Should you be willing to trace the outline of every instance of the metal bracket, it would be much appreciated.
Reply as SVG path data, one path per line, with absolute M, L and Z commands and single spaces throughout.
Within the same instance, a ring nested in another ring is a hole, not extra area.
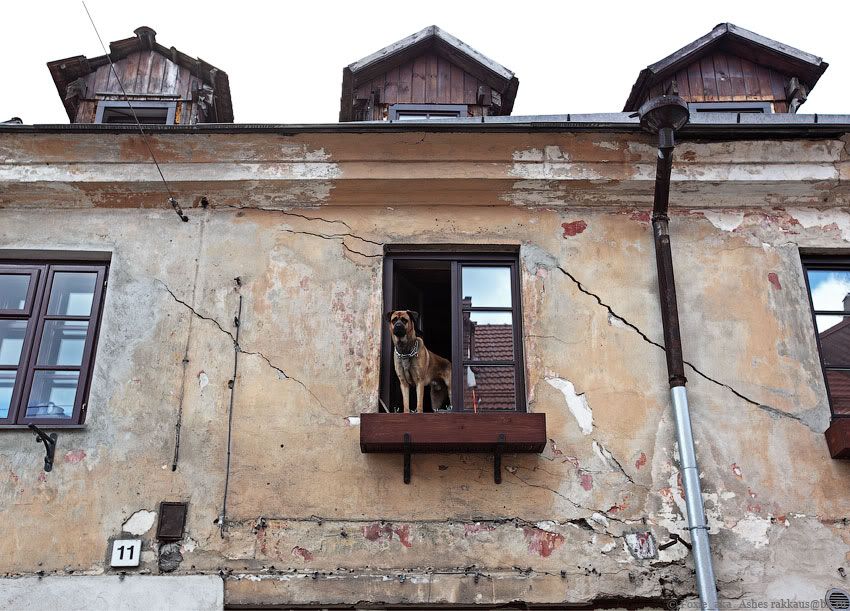
M 54 433 L 47 434 L 34 424 L 29 424 L 28 426 L 34 433 L 37 437 L 36 442 L 40 442 L 44 444 L 46 454 L 44 458 L 44 471 L 48 472 L 52 471 L 58 434 Z
M 410 433 L 405 432 L 403 437 L 404 441 L 404 469 L 403 476 L 405 484 L 409 484 L 411 479 L 411 464 L 412 446 Z
M 497 484 L 501 484 L 502 480 L 502 455 L 504 450 L 506 437 L 504 433 L 500 433 L 494 450 L 494 482 Z

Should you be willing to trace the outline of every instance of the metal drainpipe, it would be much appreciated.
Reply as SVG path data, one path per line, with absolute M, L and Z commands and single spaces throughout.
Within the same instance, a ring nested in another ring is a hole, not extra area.
M 673 127 L 661 127 L 658 131 L 659 145 L 652 220 L 658 275 L 659 292 L 667 365 L 680 459 L 680 473 L 682 477 L 687 512 L 688 526 L 691 536 L 697 586 L 702 609 L 718 610 L 716 583 L 711 559 L 708 532 L 702 498 L 687 396 L 673 267 L 669 229 L 668 205 L 673 152 L 675 144 Z

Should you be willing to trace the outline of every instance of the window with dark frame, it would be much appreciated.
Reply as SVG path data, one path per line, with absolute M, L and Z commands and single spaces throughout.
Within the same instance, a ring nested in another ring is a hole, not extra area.
M 452 361 L 452 393 L 450 405 L 432 406 L 426 392 L 425 412 L 448 410 L 460 412 L 526 411 L 517 248 L 491 247 L 487 250 L 453 250 L 442 247 L 409 249 L 388 247 L 384 262 L 384 297 L 385 311 L 401 309 L 418 311 L 420 315 L 417 332 L 429 350 Z M 389 328 L 384 324 L 381 398 L 383 411 L 401 411 L 401 391 L 394 369 Z M 415 406 L 415 393 L 411 393 L 411 406 Z
M 0 263 L 0 427 L 33 423 L 45 426 L 81 425 L 85 418 L 87 397 L 93 364 L 107 271 L 107 263 L 76 264 L 39 262 L 25 263 Z
M 802 260 L 805 273 L 816 338 L 830 405 L 833 418 L 850 418 L 850 257 L 804 256 Z
M 389 106 L 389 119 L 392 121 L 417 121 L 441 118 L 451 118 L 464 117 L 468 116 L 468 105 L 431 104 L 394 104 Z

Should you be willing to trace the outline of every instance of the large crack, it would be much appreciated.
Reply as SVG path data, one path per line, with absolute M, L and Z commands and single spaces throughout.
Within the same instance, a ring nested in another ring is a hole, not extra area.
M 692 371 L 704 379 L 726 389 L 739 398 L 763 411 L 773 416 L 790 418 L 813 430 L 815 430 L 798 415 L 763 404 L 747 396 L 728 384 L 708 375 L 687 360 L 683 360 L 684 364 L 688 366 Z M 586 288 L 582 282 L 561 266 L 557 265 L 557 269 L 573 282 L 579 291 L 591 297 L 613 317 L 635 332 L 646 342 L 666 352 L 665 346 L 651 339 L 638 327 L 633 323 L 619 314 L 596 294 Z
M 282 215 L 295 217 L 309 221 L 318 221 L 330 224 L 339 224 L 345 227 L 349 231 L 340 233 L 322 233 L 291 229 L 281 229 L 288 233 L 306 235 L 327 240 L 339 240 L 344 249 L 352 253 L 368 258 L 375 258 L 382 257 L 382 254 L 368 254 L 357 250 L 347 245 L 344 241 L 346 237 L 352 238 L 360 241 L 364 243 L 384 247 L 383 243 L 363 237 L 353 232 L 352 227 L 345 221 L 314 216 L 310 216 L 302 214 L 274 208 L 268 208 L 256 206 L 226 206 L 226 207 L 240 210 L 247 209 L 276 213 Z
M 176 296 L 174 292 L 160 279 L 156 279 L 163 288 L 172 298 L 176 302 L 188 309 L 192 314 L 198 318 L 212 323 L 224 334 L 228 336 L 234 347 L 239 353 L 258 357 L 264 361 L 268 366 L 282 375 L 284 379 L 289 380 L 301 386 L 322 408 L 326 412 L 331 413 L 318 397 L 300 380 L 287 373 L 284 369 L 273 363 L 264 353 L 257 351 L 250 351 L 243 349 L 237 341 L 235 335 L 223 327 L 218 320 L 212 317 L 201 314 L 192 306 L 183 300 Z

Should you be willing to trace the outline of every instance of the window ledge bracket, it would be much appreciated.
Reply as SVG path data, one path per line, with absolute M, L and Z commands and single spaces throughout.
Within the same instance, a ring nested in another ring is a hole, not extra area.
M 492 454 L 494 458 L 494 481 L 498 484 L 502 480 L 501 458 L 504 453 L 541 453 L 545 447 L 547 440 L 546 433 L 545 414 L 517 412 L 507 413 L 364 413 L 360 415 L 360 444 L 362 453 L 395 453 L 404 455 L 404 483 L 410 483 L 410 464 L 412 455 L 416 453 L 483 453 Z
M 832 423 L 825 433 L 826 439 L 830 454 L 833 459 L 850 459 L 850 417 L 846 417 L 842 416 L 833 418 Z

